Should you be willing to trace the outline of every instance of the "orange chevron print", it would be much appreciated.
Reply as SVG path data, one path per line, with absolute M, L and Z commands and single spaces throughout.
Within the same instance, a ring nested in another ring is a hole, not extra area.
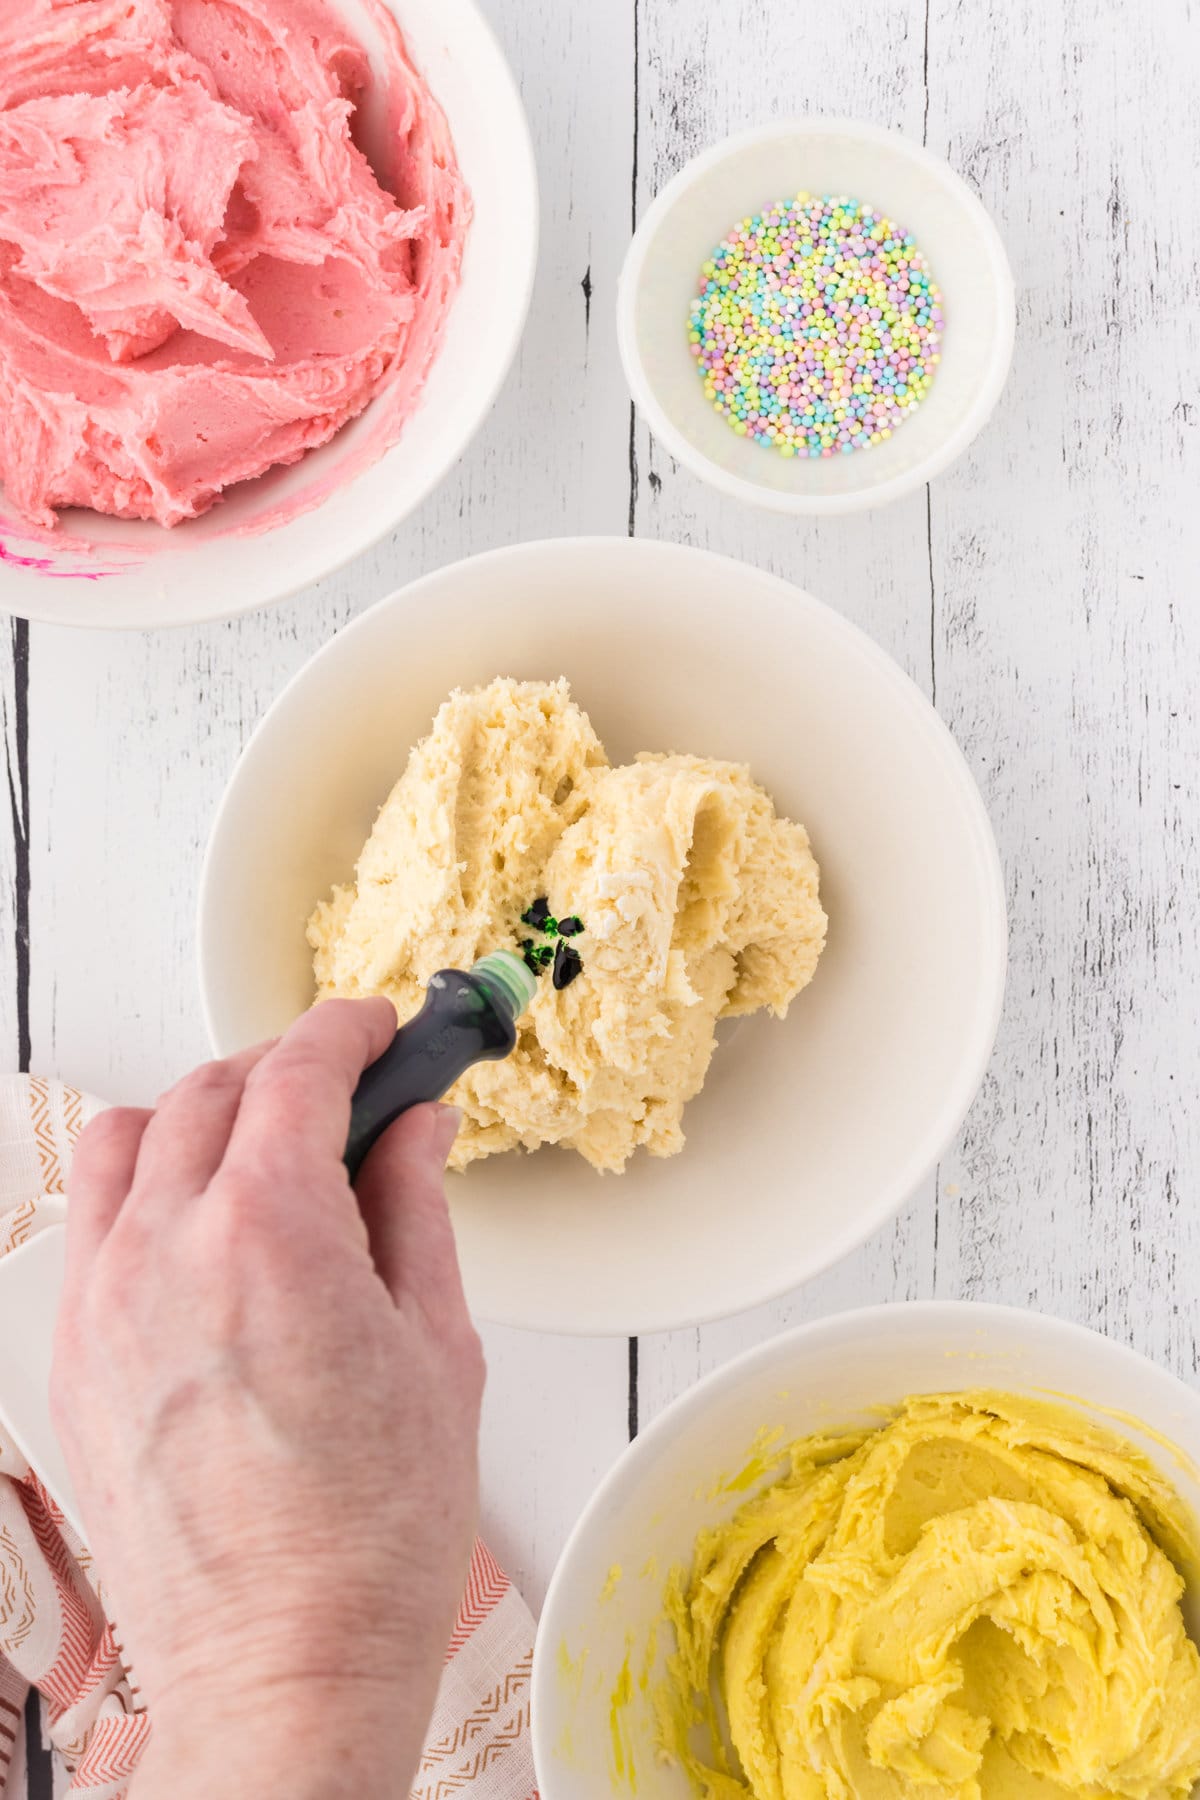
M 32 1479 L 17 1484 L 17 1493 L 52 1580 L 57 1597 L 60 1617 L 59 1651 L 51 1667 L 39 1674 L 38 1685 L 55 1710 L 62 1712 L 76 1702 L 95 1655 L 100 1633 L 91 1603 L 83 1596 L 81 1580 L 60 1534 L 61 1513 L 49 1501 L 39 1481 Z
M 19 1204 L 8 1216 L 6 1227 L 0 1242 L 0 1254 L 3 1254 L 28 1240 L 34 1228 L 39 1203 L 34 1199 L 29 1199 Z
M 472 1557 L 459 1617 L 445 1656 L 447 1660 L 457 1653 L 512 1585 L 482 1542 L 477 1541 Z
M 54 1134 L 51 1112 L 51 1102 L 48 1083 L 41 1077 L 31 1077 L 29 1084 L 30 1115 L 42 1174 L 43 1188 L 46 1193 L 61 1193 L 63 1189 L 63 1173 Z
M 485 1729 L 489 1720 L 530 1681 L 533 1653 L 531 1649 L 478 1706 L 457 1730 L 433 1744 L 427 1745 L 420 1766 L 422 1773 L 459 1752 Z
M 0 1524 L 0 1638 L 5 1654 L 11 1657 L 25 1642 L 32 1632 L 36 1619 L 36 1602 L 32 1576 L 13 1536 L 7 1528 Z
M 65 1522 L 64 1514 L 37 1474 L 32 1471 L 20 1483 L 26 1492 L 35 1496 L 46 1518 L 56 1529 L 61 1528 Z
M 64 1190 L 65 1175 L 54 1124 L 53 1101 L 49 1083 L 41 1077 L 30 1077 L 28 1091 L 31 1122 L 42 1175 L 43 1192 L 60 1195 Z M 82 1129 L 83 1097 L 78 1089 L 64 1087 L 60 1091 L 67 1144 L 72 1148 Z
M 69 1146 L 73 1149 L 82 1129 L 83 1097 L 81 1092 L 75 1088 L 65 1087 L 62 1092 L 63 1096 L 63 1106 L 64 1124 Z
M 452 1773 L 441 1777 L 434 1783 L 415 1786 L 409 1800 L 445 1800 L 446 1796 L 457 1793 L 477 1779 L 490 1767 L 509 1752 L 527 1733 L 529 1726 L 529 1709 L 527 1705 L 472 1758 Z
M 83 1789 L 126 1781 L 132 1776 L 150 1733 L 150 1721 L 144 1714 L 106 1717 L 99 1720 L 90 1735 L 86 1749 L 75 1771 L 74 1786 Z

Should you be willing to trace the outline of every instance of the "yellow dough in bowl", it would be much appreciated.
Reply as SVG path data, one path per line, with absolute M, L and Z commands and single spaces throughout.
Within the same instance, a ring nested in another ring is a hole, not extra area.
M 679 1645 L 658 1702 L 666 1752 L 684 1763 L 699 1791 L 726 1800 L 1060 1800 L 1064 1796 L 1183 1800 L 1200 1776 L 1200 1654 L 1184 1628 L 1182 1567 L 1197 1573 L 1195 1528 L 1170 1486 L 1138 1451 L 1064 1406 L 987 1392 L 915 1398 L 878 1431 L 804 1439 L 780 1457 L 788 1472 L 698 1541 L 692 1568 L 673 1575 L 667 1604 Z
M 636 1146 L 665 1157 L 683 1148 L 682 1109 L 703 1083 L 714 1048 L 716 1020 L 765 1007 L 780 1017 L 815 972 L 827 925 L 818 897 L 818 871 L 803 827 L 781 817 L 744 767 L 691 755 L 647 755 L 615 768 L 566 684 L 498 680 L 473 692 L 456 692 L 444 703 L 382 809 L 357 864 L 354 885 L 336 889 L 309 920 L 318 998 L 385 993 L 404 1021 L 418 1010 L 429 975 L 530 937 L 520 916 L 543 897 L 555 919 L 576 915 L 584 929 L 570 941 L 583 963 L 577 979 L 558 989 L 546 971 L 509 1059 L 469 1070 L 447 1097 L 464 1110 L 451 1166 L 519 1146 L 566 1144 L 601 1170 L 621 1170 Z

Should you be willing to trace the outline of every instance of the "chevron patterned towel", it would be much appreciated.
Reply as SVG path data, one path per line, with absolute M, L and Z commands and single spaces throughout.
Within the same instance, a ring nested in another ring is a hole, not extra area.
M 81 1800 L 123 1800 L 151 1726 L 135 1682 L 125 1667 L 121 1642 L 105 1611 L 104 1593 L 86 1549 L 15 1447 L 0 1436 L 0 1800 L 25 1800 L 24 1706 L 31 1685 L 40 1690 L 48 1737 L 70 1773 L 70 1794 Z M 472 1786 L 472 1800 L 536 1800 L 529 1729 L 529 1699 L 534 1623 L 530 1613 L 483 1544 L 475 1550 L 412 1800 L 448 1800 Z M 64 1177 L 78 1132 L 102 1104 L 72 1089 L 34 1077 L 0 1076 L 0 1257 L 65 1215 Z

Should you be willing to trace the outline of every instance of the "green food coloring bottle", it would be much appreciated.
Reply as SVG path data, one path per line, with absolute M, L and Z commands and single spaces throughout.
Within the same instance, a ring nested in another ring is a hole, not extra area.
M 516 1023 L 537 992 L 537 981 L 520 956 L 501 950 L 478 961 L 469 972 L 451 969 L 439 971 L 430 978 L 422 1011 L 398 1030 L 390 1047 L 365 1070 L 353 1097 L 350 1130 L 344 1160 L 352 1181 L 373 1144 L 396 1118 L 414 1105 L 440 1099 L 466 1070 L 479 1061 L 504 1059 L 516 1043 Z

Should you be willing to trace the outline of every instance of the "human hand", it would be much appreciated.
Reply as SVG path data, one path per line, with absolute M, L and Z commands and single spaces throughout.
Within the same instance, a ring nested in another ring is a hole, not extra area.
M 322 1795 L 407 1794 L 455 1616 L 475 1530 L 482 1353 L 465 1306 L 441 1179 L 457 1116 L 432 1105 L 406 1113 L 375 1146 L 352 1190 L 342 1164 L 352 1093 L 362 1069 L 390 1043 L 396 1019 L 388 1001 L 331 1001 L 312 1010 L 279 1041 L 195 1070 L 149 1111 L 110 1110 L 83 1133 L 71 1169 L 67 1279 L 56 1344 L 53 1407 L 92 1549 L 155 1725 L 150 1753 L 134 1787 L 137 1795 L 215 1792 L 204 1745 L 219 1736 L 224 1793 L 251 1792 L 263 1765 L 287 1757 L 290 1793 Z

